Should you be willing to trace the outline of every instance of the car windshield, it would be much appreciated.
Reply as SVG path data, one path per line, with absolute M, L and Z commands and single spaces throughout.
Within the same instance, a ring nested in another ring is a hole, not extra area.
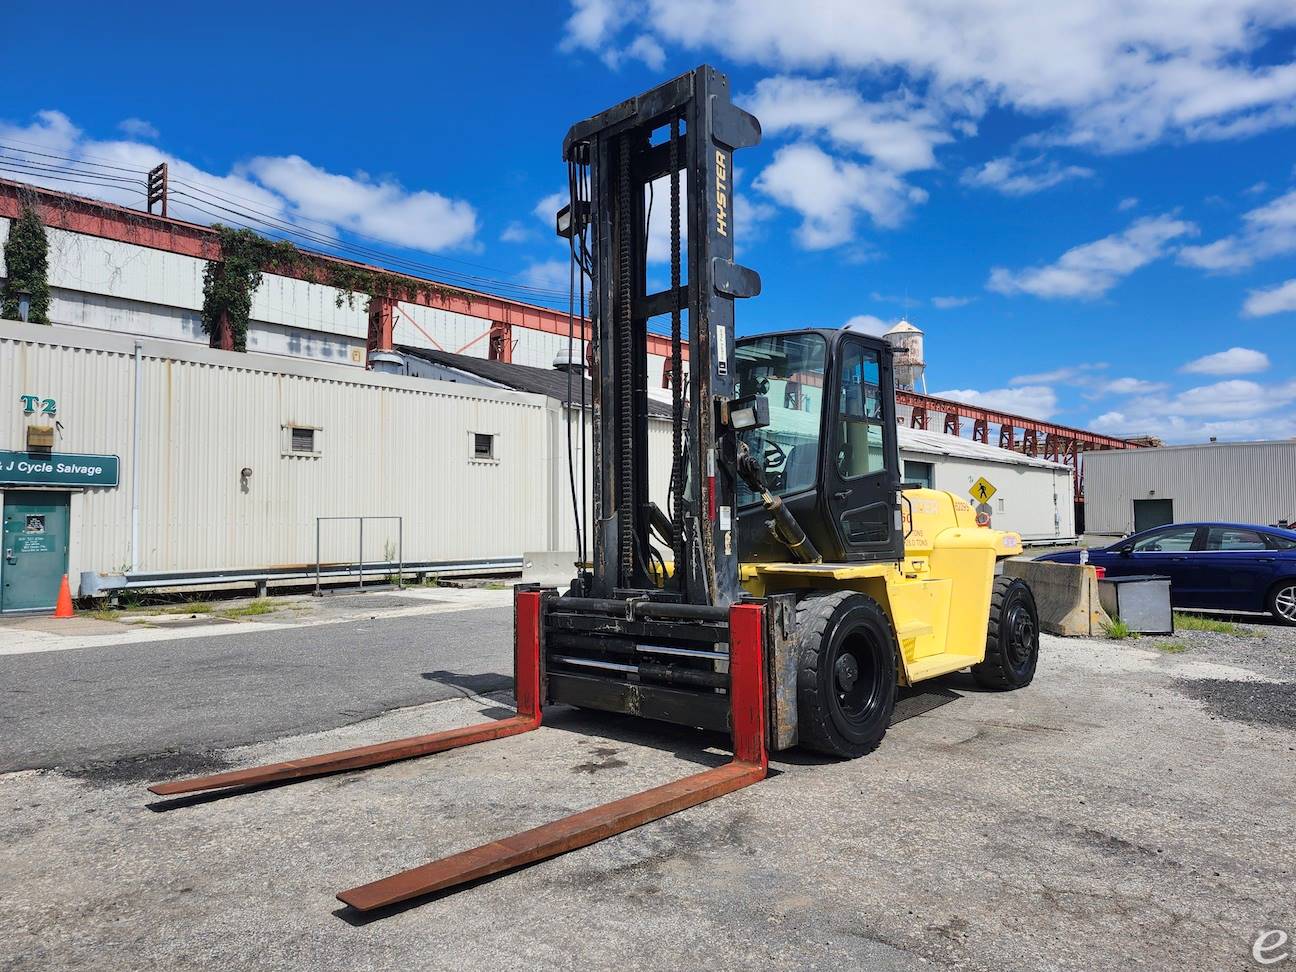
M 772 493 L 785 495 L 814 487 L 818 465 L 820 426 L 825 380 L 826 342 L 819 334 L 770 335 L 739 342 L 735 350 L 737 396 L 765 395 L 769 404 L 769 425 L 764 428 L 746 430 L 739 436 L 755 456 L 762 458 L 767 483 Z M 741 480 L 738 489 L 739 506 L 755 502 L 759 498 Z

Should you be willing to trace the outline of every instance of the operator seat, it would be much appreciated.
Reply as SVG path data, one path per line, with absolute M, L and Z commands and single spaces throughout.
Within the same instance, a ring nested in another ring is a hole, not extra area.
M 784 469 L 784 480 L 782 493 L 786 494 L 815 487 L 817 445 L 795 446 L 789 450 Z

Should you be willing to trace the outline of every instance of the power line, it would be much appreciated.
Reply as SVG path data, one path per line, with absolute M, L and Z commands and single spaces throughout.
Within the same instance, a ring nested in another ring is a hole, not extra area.
M 115 169 L 121 171 L 142 174 L 142 170 L 135 169 L 104 162 L 92 161 L 95 157 L 83 156 L 79 159 L 40 151 L 34 149 L 9 146 L 4 143 L 0 143 L 0 147 L 8 147 L 25 154 L 40 156 L 102 168 Z M 8 140 L 23 145 L 38 145 L 42 148 L 49 148 L 42 143 L 29 142 L 8 136 Z

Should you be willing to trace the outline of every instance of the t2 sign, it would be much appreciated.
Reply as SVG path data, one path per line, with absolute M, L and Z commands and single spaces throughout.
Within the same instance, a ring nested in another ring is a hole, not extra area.
M 55 399 L 32 395 L 23 395 L 18 398 L 22 404 L 24 414 L 30 415 L 38 411 L 43 416 L 53 417 L 57 415 L 57 404 Z

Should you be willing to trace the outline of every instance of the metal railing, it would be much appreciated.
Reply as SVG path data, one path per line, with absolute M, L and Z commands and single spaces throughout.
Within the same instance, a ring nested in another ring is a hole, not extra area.
M 363 590 L 365 569 L 364 552 L 364 544 L 365 522 L 370 521 L 397 521 L 397 588 L 403 588 L 403 516 L 316 516 L 316 527 L 315 596 L 321 595 L 321 523 L 328 521 L 356 521 L 358 525 L 358 557 L 355 565 L 359 588 Z M 385 562 L 391 563 L 388 557 Z

